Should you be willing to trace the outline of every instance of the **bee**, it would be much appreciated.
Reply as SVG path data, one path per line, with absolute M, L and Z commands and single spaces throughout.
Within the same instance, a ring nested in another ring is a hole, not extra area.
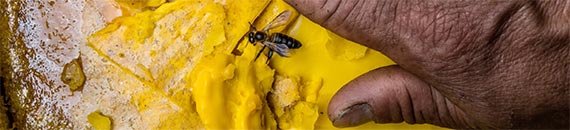
M 301 47 L 303 45 L 299 41 L 291 37 L 281 33 L 274 33 L 270 34 L 268 30 L 284 25 L 288 20 L 291 15 L 291 11 L 287 10 L 282 12 L 267 25 L 266 27 L 259 31 L 250 23 L 251 30 L 247 35 L 248 40 L 251 44 L 256 45 L 256 42 L 262 42 L 263 48 L 256 54 L 255 61 L 257 59 L 267 46 L 270 49 L 267 55 L 267 63 L 272 56 L 275 51 L 278 54 L 283 57 L 288 57 L 290 54 L 288 49 L 296 49 Z

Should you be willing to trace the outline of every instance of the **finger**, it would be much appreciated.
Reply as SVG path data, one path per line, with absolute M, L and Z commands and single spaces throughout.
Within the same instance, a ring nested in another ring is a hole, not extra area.
M 427 123 L 445 127 L 456 128 L 474 128 L 472 121 L 465 113 L 436 90 L 412 74 L 402 69 L 398 66 L 389 66 L 372 71 L 352 81 L 337 92 L 330 102 L 328 110 L 329 117 L 335 126 L 340 127 L 347 127 L 359 125 L 371 121 L 378 123 L 398 123 L 404 121 L 411 124 L 418 124 Z
M 365 42 L 357 39 L 370 40 L 374 39 L 367 39 L 368 35 L 359 35 L 364 33 L 359 33 L 365 28 L 372 28 L 371 24 L 372 20 L 371 13 L 376 7 L 378 1 L 354 0 L 289 0 L 285 0 L 293 6 L 300 12 L 306 16 L 313 21 L 341 35 L 350 39 L 351 40 L 355 40 L 360 43 L 364 43 Z M 368 17 L 365 19 L 356 18 L 356 17 Z M 366 25 L 366 27 L 357 27 L 362 25 Z M 373 33 L 379 33 L 378 31 Z
M 446 52 L 436 47 L 447 48 L 457 47 L 452 45 L 463 42 L 484 41 L 484 39 L 492 36 L 492 31 L 496 29 L 495 22 L 500 20 L 509 9 L 516 10 L 508 7 L 519 1 L 451 1 L 431 0 L 423 1 L 401 0 L 285 0 L 290 4 L 307 17 L 313 21 L 334 32 L 346 38 L 382 52 L 397 62 L 401 60 L 399 57 L 404 57 L 416 55 L 423 55 L 427 52 Z

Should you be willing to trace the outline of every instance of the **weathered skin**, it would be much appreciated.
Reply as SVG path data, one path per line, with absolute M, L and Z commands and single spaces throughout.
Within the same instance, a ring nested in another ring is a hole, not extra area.
M 377 69 L 366 74 L 348 84 L 335 95 L 329 105 L 329 116 L 335 126 L 342 127 L 358 125 L 372 120 L 378 123 L 400 122 L 415 123 L 428 123 L 451 128 L 569 128 L 570 100 L 568 89 L 570 85 L 570 1 L 461 1 L 361 0 L 286 0 L 313 21 L 349 39 L 382 52 L 395 61 L 398 65 Z

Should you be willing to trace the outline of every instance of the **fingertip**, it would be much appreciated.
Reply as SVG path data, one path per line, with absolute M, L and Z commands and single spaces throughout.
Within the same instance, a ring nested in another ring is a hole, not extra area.
M 371 121 L 379 123 L 401 122 L 403 119 L 400 115 L 401 111 L 393 98 L 397 96 L 398 90 L 393 88 L 398 88 L 397 80 L 387 80 L 398 75 L 399 67 L 395 66 L 389 66 L 374 70 L 363 75 L 350 82 L 339 90 L 332 98 L 329 104 L 328 111 L 329 118 L 333 123 L 334 126 L 339 127 L 347 127 L 356 126 Z
M 361 103 L 363 104 L 356 104 L 347 108 L 336 115 L 332 118 L 331 119 L 332 122 L 335 127 L 347 127 L 359 125 L 368 122 L 374 118 L 374 114 L 373 109 L 370 105 L 366 103 Z

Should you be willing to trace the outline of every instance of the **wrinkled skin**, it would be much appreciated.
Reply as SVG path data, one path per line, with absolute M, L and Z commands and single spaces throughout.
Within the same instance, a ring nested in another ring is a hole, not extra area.
M 569 128 L 569 102 L 570 98 L 568 90 L 570 83 L 570 2 L 565 0 L 553 1 L 531 1 L 515 0 L 499 1 L 393 0 L 285 0 L 303 14 L 315 22 L 344 37 L 379 51 L 394 60 L 398 65 L 376 69 L 354 80 L 341 89 L 331 100 L 328 110 L 329 117 L 335 126 L 340 127 L 354 126 L 370 121 L 385 123 L 405 122 L 414 124 L 419 123 L 427 123 L 450 128 Z

